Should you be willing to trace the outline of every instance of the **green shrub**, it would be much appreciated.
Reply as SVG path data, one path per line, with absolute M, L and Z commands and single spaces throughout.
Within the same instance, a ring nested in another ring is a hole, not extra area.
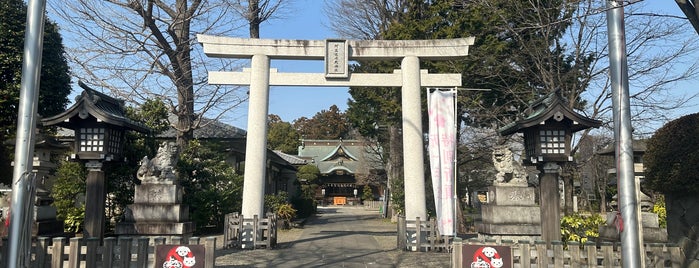
M 275 195 L 265 195 L 264 200 L 265 211 L 269 212 L 273 212 L 275 213 L 278 211 L 279 207 L 285 204 L 289 204 L 289 200 L 288 193 L 283 191 Z
M 315 200 L 302 198 L 293 198 L 291 203 L 293 206 L 297 211 L 297 216 L 301 218 L 306 218 L 312 215 L 316 212 L 316 204 Z
M 362 199 L 368 201 L 373 201 L 374 199 L 374 195 L 370 186 L 369 185 L 365 185 L 363 188 L 363 190 Z
M 277 214 L 278 219 L 282 221 L 282 228 L 287 229 L 289 228 L 291 220 L 296 217 L 297 210 L 292 207 L 292 205 L 287 203 L 288 204 L 283 204 L 278 207 L 276 211 L 276 216 Z
M 50 194 L 54 199 L 53 205 L 57 210 L 57 218 L 64 220 L 64 231 L 72 233 L 81 232 L 85 215 L 84 196 L 86 188 L 85 179 L 86 181 L 87 171 L 81 163 L 77 162 L 61 161 L 56 172 L 56 179 Z
M 67 210 L 64 222 L 64 230 L 70 233 L 81 233 L 84 225 L 85 215 L 85 206 L 81 206 L 79 207 L 74 207 Z
M 581 243 L 581 244 L 599 237 L 599 227 L 606 222 L 604 220 L 599 214 L 593 214 L 589 216 L 585 216 L 581 214 L 578 213 L 566 216 L 561 219 L 561 240 L 566 244 L 569 242 L 573 241 Z
M 652 212 L 658 215 L 659 224 L 661 228 L 666 228 L 667 224 L 667 213 L 665 205 L 665 200 L 663 195 L 658 195 L 653 207 Z

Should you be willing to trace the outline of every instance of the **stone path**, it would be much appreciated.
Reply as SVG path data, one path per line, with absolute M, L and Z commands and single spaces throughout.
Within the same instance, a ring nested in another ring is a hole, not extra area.
M 217 251 L 216 266 L 221 267 L 449 267 L 451 254 L 443 253 L 405 252 L 396 249 L 396 225 L 385 219 L 380 218 L 378 212 L 366 210 L 362 207 L 319 207 L 319 213 L 307 221 L 303 229 L 283 230 L 278 237 L 279 245 L 276 249 L 239 250 L 223 249 Z

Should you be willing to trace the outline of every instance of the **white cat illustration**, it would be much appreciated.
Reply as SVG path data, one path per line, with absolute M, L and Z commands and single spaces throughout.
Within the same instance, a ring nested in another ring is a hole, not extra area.
M 502 258 L 493 258 L 490 260 L 491 266 L 495 268 L 499 268 L 503 266 L 503 262 Z
M 186 257 L 186 255 L 183 259 L 183 263 L 185 267 L 191 267 L 195 265 L 196 261 L 195 262 L 195 257 Z

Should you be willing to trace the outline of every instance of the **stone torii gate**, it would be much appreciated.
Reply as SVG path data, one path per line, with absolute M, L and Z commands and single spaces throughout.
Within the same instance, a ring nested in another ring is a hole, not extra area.
M 402 121 L 403 139 L 406 219 L 427 219 L 425 191 L 423 140 L 421 109 L 421 87 L 457 87 L 462 85 L 461 74 L 430 74 L 425 70 L 420 70 L 420 60 L 447 60 L 467 56 L 469 46 L 473 44 L 474 37 L 457 39 L 435 40 L 365 40 L 359 41 L 334 39 L 322 40 L 282 40 L 238 38 L 198 35 L 197 40 L 203 44 L 204 53 L 210 57 L 251 59 L 251 68 L 244 68 L 242 72 L 209 72 L 209 84 L 249 86 L 248 136 L 246 143 L 246 157 L 243 192 L 242 215 L 251 217 L 255 215 L 265 215 L 263 211 L 266 163 L 267 123 L 270 86 L 324 86 L 353 87 L 402 87 Z M 325 60 L 325 73 L 279 73 L 274 69 L 270 69 L 270 59 Z M 402 60 L 400 69 L 391 73 L 349 73 L 349 60 L 397 60 Z

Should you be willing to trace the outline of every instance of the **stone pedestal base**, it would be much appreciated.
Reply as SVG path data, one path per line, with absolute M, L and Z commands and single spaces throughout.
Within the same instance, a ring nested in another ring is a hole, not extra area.
M 135 187 L 134 204 L 128 206 L 127 212 L 125 213 L 124 222 L 117 223 L 116 230 L 116 234 L 121 235 L 133 235 L 158 236 L 162 235 L 185 236 L 190 236 L 194 232 L 195 226 L 193 222 L 189 221 L 189 209 L 187 205 L 182 205 L 182 191 L 181 186 L 174 184 L 156 184 L 144 183 Z
M 49 237 L 62 236 L 65 234 L 64 229 L 64 222 L 54 219 L 52 220 L 43 220 L 35 222 L 32 229 L 32 236 L 44 236 Z
M 477 227 L 479 235 L 491 238 L 514 239 L 518 240 L 525 239 L 535 239 L 541 237 L 541 227 L 540 210 L 539 206 L 535 204 L 535 189 L 527 187 L 507 186 L 492 186 L 488 188 L 488 203 L 481 205 L 482 215 L 482 222 Z
M 32 236 L 44 236 L 51 237 L 60 236 L 64 235 L 64 225 L 63 221 L 57 220 L 56 215 L 57 215 L 56 208 L 46 205 L 39 206 L 34 206 L 34 221 L 32 228 Z

